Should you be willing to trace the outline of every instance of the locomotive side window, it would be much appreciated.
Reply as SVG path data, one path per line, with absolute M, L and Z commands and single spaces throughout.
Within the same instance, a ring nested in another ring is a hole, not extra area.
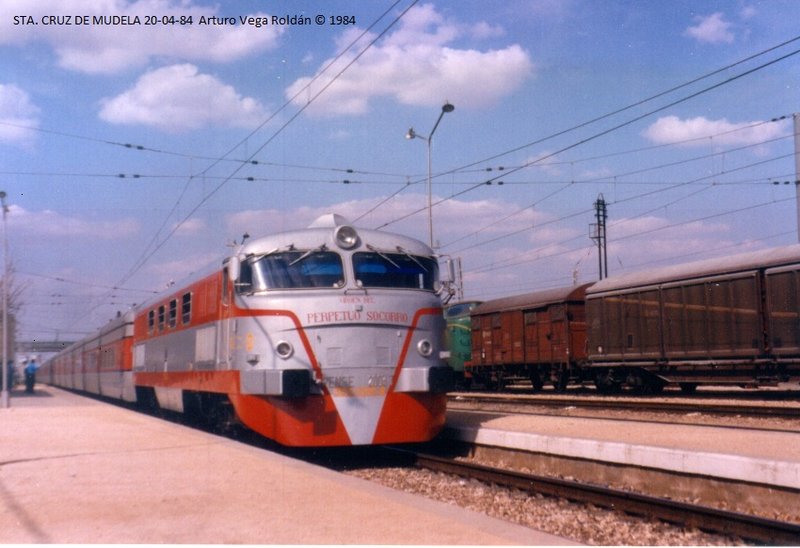
M 155 323 L 155 312 L 154 310 L 150 310 L 147 316 L 147 320 L 148 332 L 151 333 L 154 331 Z
M 353 263 L 357 282 L 363 287 L 397 288 L 434 290 L 434 285 L 438 278 L 438 263 L 429 257 L 415 256 L 404 253 L 358 252 L 353 255 Z
M 159 332 L 163 330 L 165 326 L 165 307 L 166 306 L 162 305 L 158 307 L 158 326 Z
M 344 283 L 344 271 L 341 258 L 338 253 L 319 250 L 311 251 L 289 251 L 254 257 L 243 263 L 239 282 L 237 286 L 238 293 L 248 293 L 276 289 L 321 288 L 342 287 Z
M 175 328 L 177 324 L 177 299 L 174 299 L 169 302 L 168 325 L 171 328 Z
M 242 261 L 240 265 L 240 270 L 238 279 L 235 283 L 237 293 L 249 293 L 253 291 L 253 270 L 251 261 Z
M 191 293 L 185 293 L 182 297 L 181 301 L 181 305 L 182 325 L 188 325 L 191 320 L 191 309 L 192 305 L 191 298 L 192 297 Z

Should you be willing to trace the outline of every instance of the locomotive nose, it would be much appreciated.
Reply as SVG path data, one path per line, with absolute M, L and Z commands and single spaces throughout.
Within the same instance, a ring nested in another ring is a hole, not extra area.
M 438 370 L 443 369 L 439 357 L 440 340 L 436 336 L 440 314 L 396 314 L 391 317 L 380 316 L 381 321 L 393 320 L 396 324 L 378 322 L 347 326 L 335 325 L 318 326 L 310 333 L 322 378 L 317 380 L 330 396 L 353 444 L 373 444 L 389 396 L 393 393 L 440 392 L 447 384 Z M 373 314 L 371 318 L 378 319 L 378 314 Z M 364 310 L 364 319 L 370 311 Z

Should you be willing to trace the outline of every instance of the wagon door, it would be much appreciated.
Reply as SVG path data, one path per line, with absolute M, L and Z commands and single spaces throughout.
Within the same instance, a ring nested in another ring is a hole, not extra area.
M 492 359 L 493 346 L 492 341 L 492 321 L 493 315 L 478 316 L 473 318 L 472 346 L 472 359 L 473 365 L 484 365 L 490 363 Z
M 540 352 L 537 315 L 538 311 L 526 311 L 524 314 L 524 336 L 525 352 L 524 361 L 528 364 L 537 364 L 540 360 Z
M 491 353 L 487 352 L 487 356 L 490 356 L 490 362 L 494 365 L 500 365 L 504 363 L 503 340 L 503 332 L 502 313 L 498 312 L 490 316 L 491 320 L 491 346 L 490 344 Z
M 800 303 L 798 297 L 800 289 L 798 277 L 799 273 L 797 264 L 790 267 L 767 270 L 765 279 L 768 315 L 768 332 L 770 336 L 769 344 L 772 354 L 777 356 L 790 355 L 796 355 L 800 350 Z
M 567 343 L 568 359 L 575 361 L 583 360 L 586 358 L 587 344 L 587 330 L 585 304 L 569 304 L 567 310 L 567 331 L 568 339 Z
M 550 327 L 549 350 L 549 361 L 554 364 L 563 362 L 567 352 L 568 345 L 566 307 L 562 304 L 551 306 L 550 311 L 551 322 Z
M 522 311 L 507 311 L 499 313 L 500 321 L 500 329 L 496 336 L 496 341 L 500 340 L 499 358 L 495 363 L 502 364 L 515 364 L 522 363 L 523 357 L 522 335 L 523 336 Z

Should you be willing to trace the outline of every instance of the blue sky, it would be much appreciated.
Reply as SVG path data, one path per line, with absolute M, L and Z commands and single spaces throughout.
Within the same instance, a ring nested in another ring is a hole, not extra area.
M 610 274 L 797 242 L 795 187 L 795 174 L 792 114 L 798 110 L 800 3 L 793 1 L 587 1 L 579 0 L 301 1 L 107 0 L 20 0 L 0 2 L 0 188 L 8 193 L 8 242 L 20 296 L 19 339 L 70 339 L 100 326 L 115 314 L 230 252 L 229 244 L 240 237 L 305 226 L 322 213 L 337 212 L 366 228 L 382 227 L 427 241 L 426 142 L 403 138 L 410 126 L 427 137 L 447 100 L 456 107 L 441 120 L 432 141 L 434 236 L 441 254 L 462 258 L 465 297 L 485 299 L 597 279 L 597 253 L 589 237 L 594 201 L 602 194 L 608 206 L 608 253 Z M 247 25 L 239 17 L 346 15 L 355 25 Z M 75 25 L 75 16 L 139 16 L 139 25 Z M 144 25 L 146 16 L 192 17 L 192 25 Z M 201 25 L 200 17 L 235 17 L 235 25 Z

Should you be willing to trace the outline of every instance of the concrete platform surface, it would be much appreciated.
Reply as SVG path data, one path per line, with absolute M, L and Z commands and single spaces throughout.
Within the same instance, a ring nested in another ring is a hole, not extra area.
M 0 409 L 0 542 L 5 543 L 353 544 L 542 545 L 573 544 L 565 539 L 506 523 L 474 512 L 400 492 L 270 452 L 54 388 L 38 386 L 36 394 L 28 397 L 13 391 L 10 409 Z
M 446 437 L 491 446 L 519 449 L 534 452 L 695 474 L 716 478 L 749 482 L 792 489 L 800 489 L 800 434 L 791 432 L 771 432 L 708 426 L 699 426 L 538 415 L 515 415 L 499 413 L 472 413 L 448 410 Z

